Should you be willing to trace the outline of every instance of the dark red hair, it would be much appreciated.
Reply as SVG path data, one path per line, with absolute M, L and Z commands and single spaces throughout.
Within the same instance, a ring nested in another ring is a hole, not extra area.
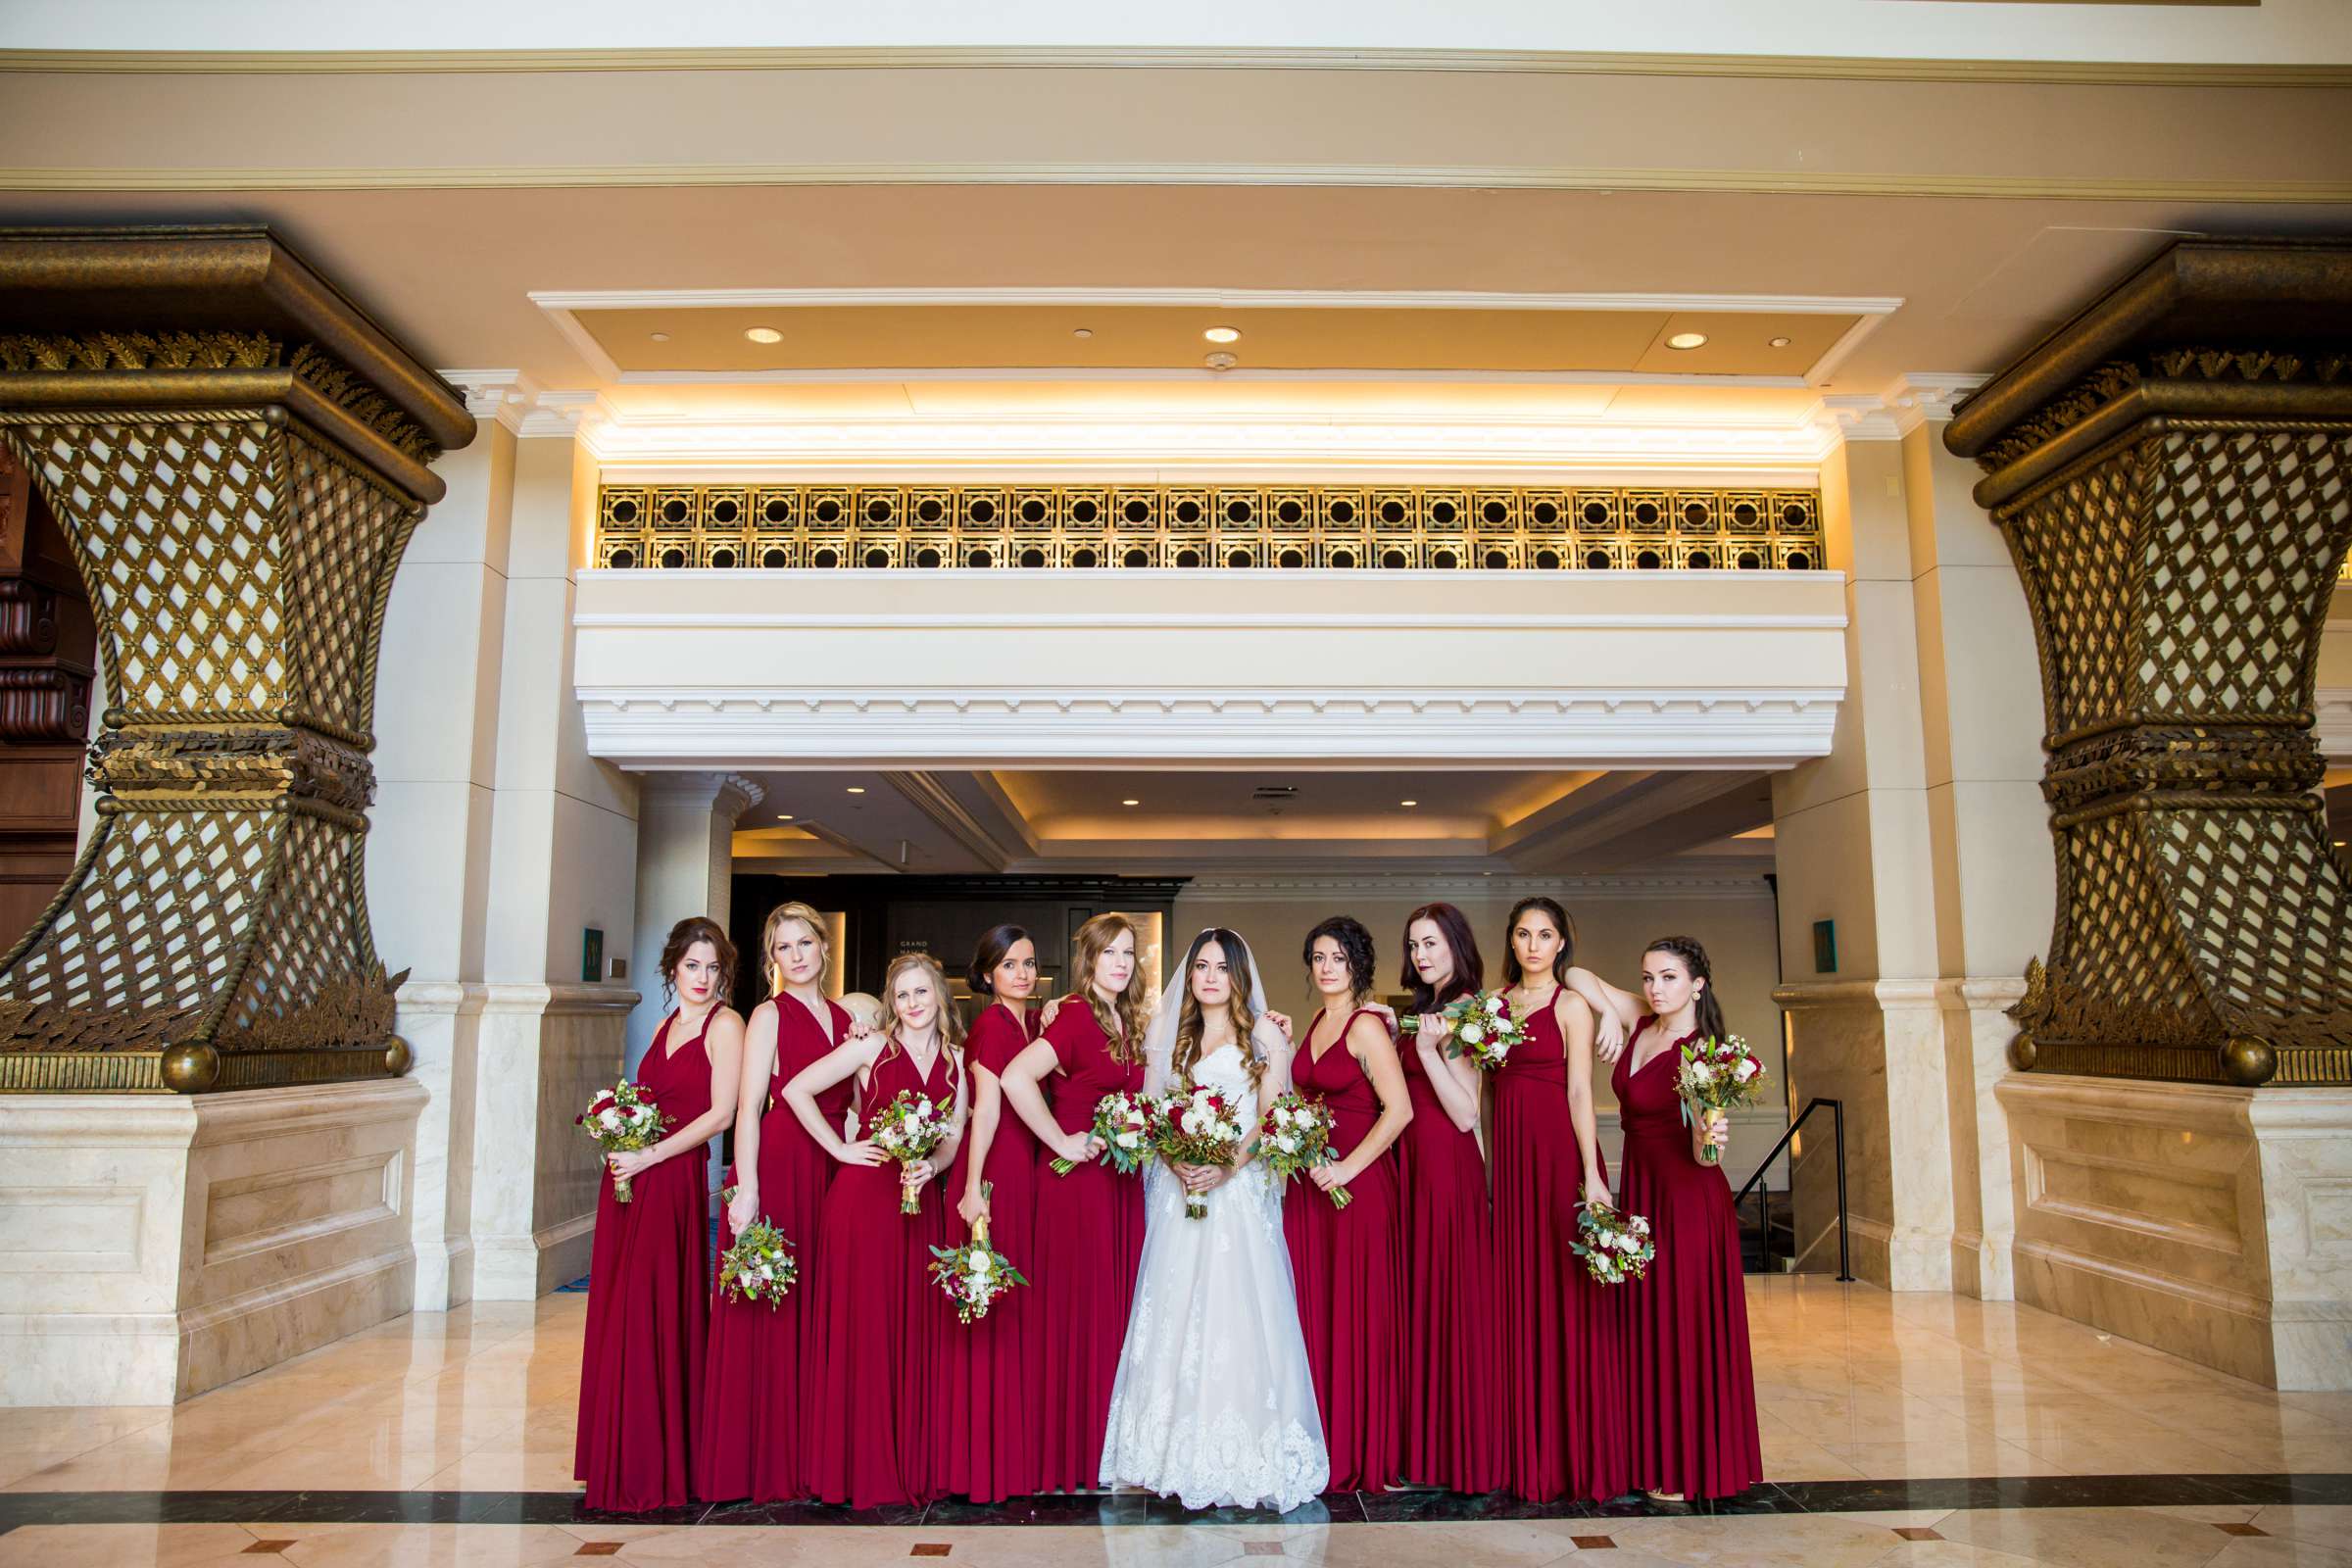
M 1469 921 L 1455 906 L 1440 902 L 1417 907 L 1407 918 L 1404 928 L 1404 960 L 1399 985 L 1411 994 L 1406 1012 L 1416 1015 L 1430 1012 L 1446 1003 L 1479 990 L 1483 982 L 1483 964 Z M 1425 919 L 1438 926 L 1453 956 L 1453 976 L 1441 995 L 1423 981 L 1411 956 L 1411 927 Z

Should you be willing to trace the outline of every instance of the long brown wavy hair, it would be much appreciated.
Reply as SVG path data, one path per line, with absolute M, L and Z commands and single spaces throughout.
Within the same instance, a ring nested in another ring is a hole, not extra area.
M 1131 919 L 1119 912 L 1107 912 L 1089 919 L 1078 931 L 1072 943 L 1073 993 L 1086 1003 L 1108 1042 L 1111 1056 L 1124 1064 L 1139 1061 L 1142 1055 L 1143 967 L 1139 934 Z M 1129 982 L 1119 997 L 1106 1004 L 1096 992 L 1092 979 L 1097 961 L 1121 933 L 1134 937 L 1139 951 Z
M 1177 1078 L 1190 1082 L 1199 1059 L 1206 1018 L 1191 983 L 1193 969 L 1203 948 L 1212 943 L 1220 947 L 1228 966 L 1231 991 L 1225 1007 L 1253 1085 L 1258 1081 L 1264 1066 L 1250 1041 L 1253 1019 L 1251 983 L 1248 966 L 1238 959 L 1248 950 L 1236 934 L 1222 927 L 1201 931 L 1188 950 L 1177 981 L 1182 987 L 1176 1038 L 1172 1051 L 1171 1071 Z

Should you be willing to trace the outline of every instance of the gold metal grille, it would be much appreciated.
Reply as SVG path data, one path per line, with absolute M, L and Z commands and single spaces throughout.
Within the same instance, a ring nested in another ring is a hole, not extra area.
M 2017 1015 L 2028 1034 L 2020 1057 L 2037 1069 L 2210 1081 L 2352 1082 L 2352 902 L 2314 789 L 2325 771 L 2311 735 L 2319 633 L 2352 528 L 2352 428 L 2338 423 L 2181 420 L 2142 425 L 1995 512 L 2020 565 L 2036 628 L 2050 733 L 2045 784 L 2058 844 L 2058 916 L 2047 965 L 2037 965 Z
M 1686 568 L 1802 570 L 1822 565 L 1820 500 L 1814 490 L 1721 490 L 1252 486 L 605 486 L 601 492 L 595 562 L 612 569 L 843 568 L 1197 568 L 1574 570 Z

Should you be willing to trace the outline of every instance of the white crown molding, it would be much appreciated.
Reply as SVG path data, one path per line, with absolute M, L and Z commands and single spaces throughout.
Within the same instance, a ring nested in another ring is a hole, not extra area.
M 595 433 L 616 417 L 616 412 L 600 390 L 553 390 L 539 392 L 517 426 L 517 434 L 525 439 L 553 438 L 589 440 L 593 452 Z
M 1357 612 L 1037 612 L 849 613 L 780 610 L 769 612 L 575 612 L 572 624 L 579 628 L 758 630 L 1008 630 L 1013 629 L 1363 630 L 1368 617 Z M 1849 622 L 1845 613 L 1761 612 L 1742 613 L 1617 612 L 1522 615 L 1458 612 L 1381 614 L 1378 625 L 1397 630 L 1781 629 L 1843 630 Z M 767 577 L 804 587 L 820 587 L 831 574 L 818 569 L 737 568 L 735 579 Z M 992 583 L 1022 577 L 1066 584 L 1068 571 L 1057 568 L 973 568 L 972 575 Z M 1753 582 L 1758 574 L 1735 569 L 1672 569 L 1642 575 L 1676 580 Z M 1381 572 L 1381 582 L 1459 586 L 1463 572 L 1421 569 Z M 1155 580 L 1231 582 L 1232 572 L 1215 568 L 1156 570 Z M 1844 581 L 1843 572 L 1774 570 L 1770 580 Z M 640 579 L 643 573 L 582 567 L 574 575 L 598 574 L 624 580 Z M 940 567 L 931 571 L 954 573 L 967 568 Z
M 1958 404 L 1991 378 L 1980 373 L 1911 371 L 1896 377 L 1881 395 L 1888 407 L 1900 432 L 1905 435 L 1924 423 L 1948 423 Z
M 1482 691 L 1263 693 L 1193 690 L 926 691 L 596 688 L 578 688 L 589 754 L 627 768 L 852 768 L 914 762 L 930 768 L 1116 764 L 1217 768 L 1254 760 L 1453 767 L 1778 767 L 1828 754 L 1841 690 L 1499 692 Z
M 512 432 L 519 433 L 527 412 L 541 394 L 537 382 L 523 370 L 511 368 L 445 369 L 438 372 L 442 379 L 462 391 L 467 413 L 477 419 L 492 418 Z
M 1412 897 L 1416 902 L 1504 899 L 1547 895 L 1570 905 L 1588 902 L 1661 899 L 1769 899 L 1773 896 L 1760 868 L 1751 876 L 1646 874 L 1626 875 L 1420 874 L 1407 871 L 1271 873 L 1260 875 L 1214 874 L 1194 877 L 1178 895 L 1179 903 L 1193 899 L 1248 904 L 1292 903 L 1314 898 Z

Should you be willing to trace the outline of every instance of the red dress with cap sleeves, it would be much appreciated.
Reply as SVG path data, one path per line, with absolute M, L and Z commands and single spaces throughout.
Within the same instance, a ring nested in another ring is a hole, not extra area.
M 999 1296 L 986 1317 L 968 1326 L 952 1322 L 948 1333 L 947 1415 L 939 1459 L 946 1492 L 988 1503 L 1038 1491 L 1041 1468 L 1040 1434 L 1034 1406 L 1045 1358 L 1042 1314 L 1038 1308 L 1035 1211 L 1041 1158 L 1038 1142 L 1009 1102 L 1001 1097 L 998 1120 L 981 1175 L 990 1188 L 991 1242 L 1032 1284 Z M 1011 1062 L 1035 1038 L 1037 1014 L 993 1001 L 977 1017 L 964 1047 L 967 1070 L 1002 1078 Z M 956 1246 L 969 1235 L 954 1208 L 962 1192 L 973 1138 L 968 1121 L 965 1139 L 947 1180 L 947 1228 Z M 970 1093 L 975 1112 L 979 1089 L 975 1077 Z
M 927 1274 L 931 1245 L 943 1244 L 947 1232 L 943 1182 L 936 1177 L 922 1188 L 916 1215 L 901 1212 L 901 1165 L 888 1159 L 874 1166 L 839 1165 L 823 1200 L 813 1285 L 817 1364 L 805 1372 L 816 1395 L 805 1413 L 807 1455 L 813 1494 L 824 1501 L 864 1508 L 924 1502 L 940 1494 L 932 1464 L 940 1407 L 943 1336 L 955 1327 L 954 1312 Z M 878 1111 L 906 1089 L 953 1106 L 958 1070 L 952 1052 L 943 1046 L 925 1074 L 895 1039 L 884 1046 L 858 1098 L 861 1136 L 870 1137 Z
M 1629 1364 L 1626 1377 L 1633 1483 L 1649 1490 L 1710 1497 L 1737 1494 L 1763 1477 L 1738 1223 L 1725 1170 L 1694 1159 L 1675 1082 L 1682 1040 L 1636 1067 L 1652 1017 L 1640 1024 L 1612 1075 L 1625 1134 L 1617 1198 L 1621 1210 L 1649 1217 L 1657 1254 L 1642 1283 L 1615 1288 Z
M 1495 1073 L 1494 1200 L 1501 1354 L 1500 1375 L 1507 1488 L 1525 1499 L 1544 1502 L 1565 1495 L 1602 1500 L 1631 1491 L 1623 1347 L 1597 1286 L 1574 1252 L 1583 1199 L 1582 1156 L 1568 1109 L 1566 1044 L 1555 1009 L 1557 986 L 1524 1026 L 1525 1038 Z
M 815 1393 L 816 1340 L 811 1292 L 822 1201 L 837 1162 L 808 1135 L 782 1097 L 783 1086 L 844 1039 L 853 1020 L 837 1003 L 826 1002 L 828 1020 L 823 1024 L 802 1000 L 783 994 L 762 1004 L 776 1011 L 776 1055 L 759 1135 L 760 1214 L 786 1237 L 801 1266 L 800 1281 L 778 1305 L 727 1300 L 713 1289 L 701 1433 L 696 1451 L 697 1494 L 708 1500 L 785 1500 L 808 1495 L 810 1490 L 802 1446 L 808 1405 Z M 816 1098 L 828 1125 L 840 1128 L 854 1093 L 847 1079 Z M 733 1243 L 722 1213 L 720 1247 Z
M 1398 1375 L 1401 1360 L 1403 1260 L 1398 1250 L 1396 1164 L 1393 1148 L 1348 1184 L 1350 1202 L 1336 1208 L 1329 1195 L 1302 1176 L 1289 1181 L 1284 1198 L 1284 1230 L 1310 1368 L 1330 1457 L 1330 1490 L 1379 1492 L 1396 1481 L 1401 1437 Z M 1333 1115 L 1331 1149 L 1344 1161 L 1368 1134 L 1382 1111 L 1371 1081 L 1348 1047 L 1347 1032 L 1358 1017 L 1380 1015 L 1365 1008 L 1349 1016 L 1317 1057 L 1312 1037 L 1294 1058 L 1294 1085 L 1301 1095 L 1322 1099 Z
M 631 1202 L 616 1203 L 609 1167 L 602 1180 L 594 1234 L 575 1442 L 575 1477 L 584 1483 L 587 1507 L 632 1512 L 681 1505 L 689 1500 L 702 1397 L 709 1282 L 704 1157 L 692 1151 L 664 1159 L 633 1177 Z M 638 1069 L 637 1078 L 673 1130 L 701 1117 L 710 1109 L 710 1067 L 704 1041 L 714 1006 L 691 1041 L 668 1047 L 678 1014 L 665 1018 Z
M 1422 1068 L 1417 1046 L 1406 1039 L 1399 1053 L 1414 1114 L 1399 1142 L 1400 1232 L 1405 1264 L 1400 1463 L 1405 1480 L 1466 1493 L 1487 1493 L 1501 1485 L 1503 1470 L 1496 1375 L 1499 1357 L 1493 1228 L 1484 1162 L 1476 1132 L 1456 1129 Z
M 1040 1490 L 1081 1491 L 1097 1488 L 1109 1405 L 1138 1274 L 1144 1232 L 1144 1202 L 1141 1175 L 1119 1175 L 1107 1164 L 1094 1161 L 1057 1177 L 1046 1166 L 1039 1177 L 1035 1212 L 1037 1267 L 1032 1305 L 1040 1317 L 1043 1361 L 1032 1397 L 1040 1444 Z M 1041 1038 L 1054 1047 L 1060 1070 L 1046 1081 L 1054 1121 L 1063 1131 L 1084 1135 L 1091 1128 L 1097 1103 L 1106 1093 L 1142 1091 L 1145 1073 L 1143 1061 L 1121 1062 L 1084 998 L 1069 997 Z

